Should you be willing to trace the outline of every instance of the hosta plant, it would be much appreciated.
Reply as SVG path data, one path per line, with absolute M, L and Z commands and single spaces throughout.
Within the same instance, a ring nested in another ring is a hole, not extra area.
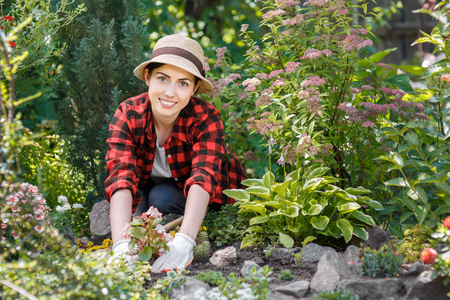
M 342 189 L 336 185 L 339 180 L 333 177 L 324 175 L 329 169 L 319 166 L 314 166 L 305 169 L 299 168 L 286 176 L 285 182 L 277 183 L 274 176 L 271 172 L 266 173 L 262 179 L 248 179 L 242 182 L 248 187 L 244 189 L 234 189 L 224 191 L 228 196 L 235 199 L 240 215 L 244 213 L 250 216 L 250 226 L 241 244 L 242 248 L 251 245 L 255 240 L 255 236 L 263 236 L 268 239 L 279 236 L 279 242 L 286 244 L 286 239 L 291 239 L 298 244 L 311 237 L 325 237 L 333 239 L 344 238 L 345 242 L 349 242 L 353 235 L 365 240 L 369 237 L 365 227 L 369 225 L 375 225 L 374 220 L 363 211 L 363 207 L 371 207 L 377 210 L 384 209 L 378 201 L 373 200 L 366 196 L 370 191 L 362 187 Z

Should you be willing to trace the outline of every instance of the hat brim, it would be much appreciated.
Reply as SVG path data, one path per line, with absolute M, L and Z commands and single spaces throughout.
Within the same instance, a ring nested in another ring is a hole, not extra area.
M 202 82 L 197 92 L 197 93 L 201 94 L 206 93 L 212 90 L 212 84 L 203 76 L 202 76 L 197 68 L 193 63 L 186 59 L 175 55 L 169 54 L 163 54 L 165 55 L 160 55 L 150 60 L 140 64 L 139 66 L 134 69 L 134 73 L 137 78 L 141 80 L 145 81 L 144 71 L 148 64 L 153 63 L 157 63 L 168 64 L 182 69 L 190 73 L 201 80 Z

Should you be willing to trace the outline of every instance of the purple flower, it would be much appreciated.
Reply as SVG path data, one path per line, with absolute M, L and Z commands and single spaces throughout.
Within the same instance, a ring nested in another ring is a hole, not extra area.
M 286 66 L 285 68 L 287 73 L 291 73 L 295 72 L 295 71 L 301 64 L 298 62 L 289 62 Z
M 284 70 L 280 69 L 281 70 L 275 70 L 273 71 L 269 74 L 268 79 L 271 79 L 279 75 L 280 74 L 284 73 Z
M 371 128 L 375 127 L 375 124 L 374 123 L 370 121 L 367 121 L 363 123 L 362 126 L 368 128 L 370 127 Z
M 302 14 L 297 14 L 296 16 L 291 19 L 287 19 L 282 22 L 284 26 L 294 26 L 299 24 L 303 22 L 304 20 L 304 15 Z
M 311 85 L 314 86 L 321 86 L 326 84 L 326 80 L 318 76 L 310 76 L 309 78 L 305 80 L 301 83 L 301 87 L 307 87 Z
M 262 19 L 266 20 L 268 19 L 272 19 L 276 16 L 280 16 L 286 14 L 286 11 L 280 9 L 278 10 L 272 10 L 268 11 L 262 15 Z
M 320 150 L 316 147 L 312 146 L 309 148 L 309 151 L 312 156 L 316 156 L 318 154 L 318 150 Z
M 299 58 L 303 60 L 305 59 L 309 59 L 314 60 L 319 58 L 322 57 L 322 51 L 318 50 L 314 48 L 308 48 L 304 53 L 304 55 Z
M 244 32 L 248 29 L 249 25 L 250 24 L 242 24 L 241 27 L 241 31 Z
M 283 154 L 284 153 L 282 153 L 280 158 L 278 159 L 277 164 L 281 166 L 285 166 L 286 161 L 285 160 Z
M 222 106 L 222 109 L 226 109 L 230 108 L 230 104 L 226 103 L 225 102 Z

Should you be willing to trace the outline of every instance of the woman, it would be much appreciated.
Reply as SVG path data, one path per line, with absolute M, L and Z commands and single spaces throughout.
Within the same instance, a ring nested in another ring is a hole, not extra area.
M 156 206 L 163 214 L 172 213 L 185 214 L 179 231 L 168 245 L 169 249 L 154 262 L 151 272 L 159 272 L 174 269 L 185 269 L 192 261 L 196 237 L 205 216 L 208 205 L 226 204 L 231 202 L 222 192 L 225 188 L 240 188 L 240 183 L 245 177 L 244 170 L 233 154 L 229 154 L 224 144 L 224 129 L 218 110 L 209 103 L 194 96 L 195 92 L 202 93 L 211 90 L 213 85 L 204 77 L 203 65 L 204 55 L 201 46 L 192 39 L 177 34 L 164 37 L 157 42 L 149 60 L 141 64 L 134 70 L 134 74 L 148 85 L 148 92 L 129 99 L 120 104 L 109 126 L 107 161 L 107 177 L 105 184 L 107 199 L 110 203 L 110 216 L 114 257 L 123 257 L 131 264 L 137 257 L 126 256 L 129 240 L 123 238 L 123 231 L 137 207 L 146 212 L 149 206 Z

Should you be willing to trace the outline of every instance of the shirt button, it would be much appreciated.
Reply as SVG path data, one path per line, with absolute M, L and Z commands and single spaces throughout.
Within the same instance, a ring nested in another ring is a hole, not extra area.
M 178 181 L 178 178 L 174 178 L 175 181 Z
M 167 157 L 170 158 L 171 158 L 171 154 L 168 154 Z

